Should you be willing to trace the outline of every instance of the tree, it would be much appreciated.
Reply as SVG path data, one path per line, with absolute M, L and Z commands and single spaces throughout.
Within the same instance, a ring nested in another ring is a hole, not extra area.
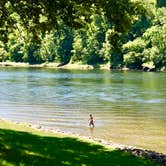
M 58 25 L 58 20 L 61 19 L 69 26 L 77 28 L 81 26 L 85 23 L 90 20 L 90 16 L 94 13 L 99 13 L 104 12 L 105 16 L 115 25 L 117 31 L 124 32 L 131 24 L 131 20 L 134 15 L 138 13 L 139 8 L 138 3 L 129 1 L 131 0 L 107 0 L 103 1 L 97 0 L 65 0 L 63 1 L 57 0 L 6 0 L 1 0 L 0 5 L 1 16 L 2 23 L 1 21 L 1 26 L 5 24 L 6 20 L 8 25 L 11 25 L 12 21 L 9 17 L 14 11 L 19 15 L 21 20 L 23 24 L 27 29 L 35 31 L 42 30 L 50 30 Z
M 130 68 L 140 69 L 149 70 L 162 70 L 166 68 L 166 8 L 158 8 L 154 14 L 155 14 L 153 20 L 151 20 L 152 24 L 149 28 L 146 29 L 146 30 L 141 37 L 138 37 L 132 41 L 130 41 L 123 45 L 124 61 L 126 66 Z
M 166 7 L 166 1 L 164 0 L 157 0 L 157 7 Z
M 55 50 L 57 42 L 55 41 L 54 34 L 57 32 L 51 31 L 50 33 L 46 33 L 42 39 L 40 47 L 40 53 L 41 59 L 45 62 L 51 62 L 55 60 L 56 52 L 56 48 Z
M 72 63 L 74 62 L 78 62 L 97 66 L 97 64 L 106 63 L 108 60 L 109 62 L 110 54 L 110 49 L 107 47 L 110 46 L 108 39 L 108 35 L 107 30 L 108 32 L 110 27 L 111 28 L 110 22 L 109 24 L 107 20 L 103 15 L 96 15 L 98 14 L 91 16 L 91 20 L 93 20 L 89 23 L 87 23 L 86 27 L 76 31 L 73 42 L 73 48 L 72 53 L 73 53 L 71 61 Z
M 56 29 L 55 29 L 49 33 L 46 33 L 42 39 L 42 41 L 40 47 L 40 54 L 43 60 L 47 62 L 57 62 L 63 65 L 69 62 L 71 57 L 71 53 L 73 40 L 73 31 L 62 22 L 61 21 L 61 26 L 58 30 Z
M 79 29 L 77 28 L 83 27 L 86 23 L 91 21 L 91 15 L 96 13 L 100 15 L 103 13 L 106 18 L 110 21 L 114 28 L 115 34 L 121 33 L 125 33 L 130 28 L 132 21 L 135 17 L 135 16 L 139 14 L 142 8 L 138 2 L 132 2 L 129 0 L 107 0 L 103 1 L 99 0 L 62 0 L 64 1 L 56 0 L 0 0 L 0 19 L 2 20 L 0 24 L 0 31 L 3 35 L 0 38 L 0 40 L 7 42 L 8 36 L 7 34 L 13 29 L 17 28 L 14 20 L 10 17 L 13 13 L 17 13 L 22 25 L 26 28 L 27 32 L 31 33 L 34 39 L 33 41 L 37 43 L 41 42 L 39 36 L 43 33 L 47 31 L 49 32 L 54 29 L 58 29 L 59 25 L 59 20 L 63 20 L 64 24 L 70 27 Z M 119 50 L 118 44 L 116 42 L 120 39 L 113 35 L 114 40 L 115 44 L 115 49 Z

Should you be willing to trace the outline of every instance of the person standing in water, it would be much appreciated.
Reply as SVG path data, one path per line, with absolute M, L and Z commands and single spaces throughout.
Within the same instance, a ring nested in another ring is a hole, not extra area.
M 94 127 L 94 123 L 92 114 L 89 115 L 89 121 L 88 119 L 89 123 L 89 127 L 92 127 L 90 126 Z

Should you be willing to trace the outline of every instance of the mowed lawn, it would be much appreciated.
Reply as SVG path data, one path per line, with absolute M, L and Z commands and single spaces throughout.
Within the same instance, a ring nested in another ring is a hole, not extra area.
M 11 122 L 0 121 L 0 166 L 56 166 L 60 165 L 83 166 L 157 166 L 157 163 L 141 158 L 133 156 L 131 154 L 123 152 L 119 150 L 114 149 L 110 149 L 90 141 L 86 141 L 82 139 L 78 139 L 75 137 L 66 136 L 66 135 L 52 133 L 39 131 L 31 128 L 26 125 L 22 125 L 10 123 Z

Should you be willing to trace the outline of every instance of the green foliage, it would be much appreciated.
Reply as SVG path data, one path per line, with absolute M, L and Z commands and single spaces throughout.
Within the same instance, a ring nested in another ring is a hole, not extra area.
M 80 31 L 76 31 L 74 35 L 72 46 L 72 52 L 71 50 L 72 56 L 70 62 L 73 63 L 78 62 L 76 63 L 81 62 L 83 61 L 83 55 L 85 55 L 86 51 L 86 32 L 82 30 L 78 30 Z
M 55 60 L 56 52 L 55 53 L 56 42 L 54 42 L 54 32 L 50 32 L 52 33 L 46 33 L 42 40 L 40 47 L 40 54 L 42 61 L 47 62 L 51 62 Z
M 42 62 L 41 58 L 39 54 L 39 46 L 34 44 L 33 42 L 31 43 L 30 41 L 29 43 L 25 45 L 23 52 L 24 53 L 23 60 L 25 62 L 29 62 L 31 64 L 39 63 Z
M 157 0 L 157 7 L 166 7 L 166 1 L 164 0 Z
M 5 44 L 4 43 L 0 41 L 0 62 L 6 61 L 7 60 L 9 56 L 6 50 L 5 49 Z
M 24 55 L 23 54 L 23 49 L 22 51 L 24 43 L 24 41 L 19 37 L 19 33 L 16 29 L 14 32 L 9 34 L 8 39 L 9 37 L 8 43 L 6 43 L 6 47 L 9 54 L 8 57 L 8 59 L 6 60 L 18 62 L 22 62 L 24 60 L 22 59 Z
M 127 35 L 127 40 L 131 40 L 129 41 L 133 40 L 138 37 L 141 37 L 146 30 L 146 29 L 150 27 L 152 23 L 151 22 L 151 18 L 148 18 L 144 13 L 140 18 L 140 19 L 135 22 L 132 27 L 130 31 Z
M 69 62 L 70 61 L 72 45 L 73 36 L 72 31 L 68 28 L 64 28 L 64 27 L 59 30 L 60 31 L 55 30 L 50 33 L 47 33 L 43 38 L 40 47 L 40 55 L 43 61 L 46 62 L 57 62 L 63 64 L 65 64 Z
M 13 29 L 13 25 L 19 20 L 21 24 L 26 30 L 27 32 L 32 34 L 33 42 L 40 44 L 41 40 L 40 36 L 44 34 L 47 30 L 49 32 L 56 29 L 61 28 L 61 21 L 68 26 L 76 29 L 87 26 L 87 22 L 91 24 L 90 21 L 94 22 L 94 18 L 93 18 L 96 14 L 105 16 L 113 26 L 114 31 L 117 33 L 123 33 L 127 32 L 130 27 L 132 22 L 136 15 L 139 15 L 143 7 L 137 2 L 132 2 L 129 0 L 109 0 L 105 1 L 91 0 L 92 1 L 86 0 L 82 1 L 74 0 L 67 0 L 63 1 L 55 0 L 42 0 L 38 1 L 28 0 L 15 1 L 11 0 L 3 0 L 0 4 L 0 19 L 3 20 L 0 25 L 0 30 L 3 34 L 0 40 L 7 42 L 8 40 L 8 33 Z M 103 52 L 99 53 L 101 48 L 102 43 L 104 40 L 104 36 L 99 28 L 98 36 L 89 37 L 88 41 L 86 43 L 87 46 L 84 52 L 83 58 L 85 63 L 91 64 L 104 62 L 103 57 Z M 70 61 L 71 54 L 70 53 L 72 43 L 66 42 L 68 40 L 72 42 L 72 39 L 67 37 L 62 41 L 60 43 L 61 47 L 56 51 L 57 53 L 55 60 L 63 63 L 64 64 Z M 25 61 L 29 61 L 31 64 L 33 60 L 36 64 L 36 59 L 39 59 L 35 50 L 36 48 L 35 46 L 33 49 L 31 45 L 30 49 L 34 50 L 29 52 L 25 57 Z M 44 56 L 46 56 L 45 60 L 49 61 L 49 54 Z M 118 41 L 118 40 L 114 40 L 115 44 L 115 51 Z M 17 15 L 18 18 L 12 18 L 13 14 Z M 114 60 L 111 62 L 113 63 L 117 60 L 112 56 Z M 92 41 L 97 39 L 97 41 L 93 43 Z M 63 49 L 67 47 L 67 51 Z M 41 50 L 42 54 L 45 52 Z M 36 54 L 34 57 L 33 52 Z M 98 18 L 96 21 L 100 21 Z M 48 54 L 48 51 L 44 53 Z M 114 44 L 111 45 L 114 46 Z
M 166 67 L 166 9 L 164 6 L 165 1 L 146 0 L 146 3 L 134 0 L 110 0 L 102 1 L 94 0 L 88 1 L 64 0 L 66 1 L 48 0 L 35 1 L 23 0 L 19 1 L 3 0 L 0 3 L 0 16 L 1 20 L 0 25 L 0 61 L 28 62 L 32 64 L 36 63 L 51 62 L 56 62 L 62 65 L 69 63 L 80 63 L 93 65 L 97 67 L 98 65 L 110 62 L 112 68 L 120 68 L 124 65 L 130 68 L 137 69 L 146 69 L 144 68 L 159 70 Z M 156 8 L 157 6 L 161 8 Z
M 142 69 L 143 68 L 149 70 L 159 70 L 166 67 L 166 8 L 158 8 L 155 13 L 154 18 L 152 21 L 152 26 L 149 27 L 143 34 L 140 38 L 137 38 L 123 45 L 123 52 L 125 55 L 124 61 L 127 67 L 132 68 Z
M 20 0 L 22 1 L 17 0 L 13 1 L 14 0 L 2 0 L 0 4 L 0 9 L 1 13 L 0 17 L 3 21 L 0 27 L 3 26 L 8 29 L 8 26 L 12 25 L 11 19 L 9 18 L 12 13 L 16 13 L 18 14 L 23 25 L 36 36 L 39 31 L 43 32 L 54 28 L 58 26 L 59 19 L 63 20 L 65 24 L 71 27 L 78 28 L 90 21 L 90 17 L 92 14 L 104 12 L 105 16 L 114 24 L 117 31 L 124 32 L 130 27 L 132 18 L 134 15 L 138 14 L 141 7 L 137 2 L 132 2 L 129 0 L 118 0 L 120 1 L 110 0 L 105 1 L 91 0 L 92 1 L 86 0 L 82 1 L 74 0 L 70 1 L 70 0 L 61 1 L 57 0 L 46 0 L 48 1 L 42 0 L 38 1 L 28 0 Z
M 84 63 L 88 64 L 92 64 L 99 63 L 103 61 L 101 56 L 100 58 L 100 56 L 99 52 L 102 46 L 102 44 L 105 38 L 105 34 L 103 26 L 102 18 L 96 15 L 94 15 L 92 19 L 93 20 L 92 23 L 88 24 L 86 35 L 87 36 L 86 45 L 86 51 L 84 55 L 83 54 Z
M 73 38 L 73 33 L 71 29 L 67 27 L 62 25 L 63 26 L 58 33 L 60 35 L 56 35 L 56 54 L 55 61 L 61 63 L 62 65 L 66 64 L 70 61 L 71 55 L 72 46 Z
M 110 50 L 111 49 L 107 47 L 109 46 L 108 35 L 109 28 L 111 28 L 111 26 L 103 15 L 101 16 L 97 15 L 93 15 L 91 18 L 91 23 L 87 24 L 85 31 L 84 29 L 83 29 L 76 31 L 73 43 L 73 49 L 72 51 L 73 55 L 71 60 L 72 64 L 74 62 L 82 62 L 82 63 L 94 65 L 107 62 L 109 60 L 110 52 L 108 52 L 108 50 Z M 106 55 L 105 53 L 107 50 L 107 53 Z

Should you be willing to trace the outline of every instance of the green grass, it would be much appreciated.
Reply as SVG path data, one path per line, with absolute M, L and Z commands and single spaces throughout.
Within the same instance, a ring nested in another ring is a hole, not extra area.
M 78 166 L 76 165 L 85 166 L 145 166 L 157 166 L 157 164 L 151 161 L 136 157 L 133 156 L 128 153 L 125 153 L 119 150 L 109 149 L 103 146 L 82 140 L 72 137 L 64 136 L 66 135 L 61 135 L 46 133 L 34 130 L 25 126 L 17 125 L 11 123 L 1 122 L 0 120 L 0 166 L 12 165 L 17 166 L 52 166 L 65 165 Z

